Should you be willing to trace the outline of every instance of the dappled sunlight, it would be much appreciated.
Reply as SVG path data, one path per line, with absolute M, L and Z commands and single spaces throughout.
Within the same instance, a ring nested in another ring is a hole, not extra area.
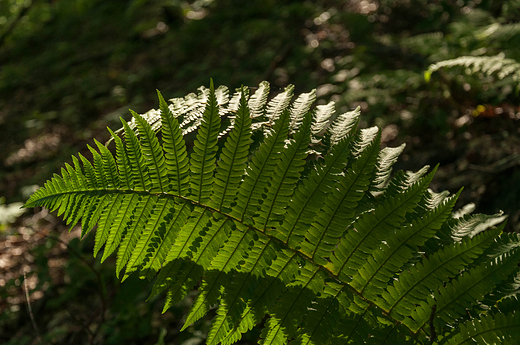
M 61 142 L 61 136 L 58 134 L 44 134 L 33 139 L 26 140 L 23 148 L 12 154 L 4 161 L 7 166 L 23 163 L 26 163 L 35 160 L 39 160 L 51 157 L 58 149 Z
M 67 279 L 63 269 L 70 254 L 67 250 L 67 244 L 71 239 L 79 237 L 81 232 L 79 226 L 69 233 L 60 221 L 43 209 L 32 216 L 24 219 L 21 225 L 9 228 L 0 234 L 0 287 L 6 290 L 6 295 L 0 295 L 0 315 L 8 310 L 12 312 L 19 312 L 21 307 L 25 308 L 27 302 L 24 281 L 25 274 L 28 293 L 32 302 L 42 298 L 49 287 L 64 284 Z M 51 249 L 47 255 L 50 281 L 41 283 L 37 274 L 37 265 L 35 258 L 35 248 L 49 244 Z M 48 240 L 55 237 L 59 242 L 54 245 Z M 56 235 L 55 230 L 56 226 L 62 231 Z

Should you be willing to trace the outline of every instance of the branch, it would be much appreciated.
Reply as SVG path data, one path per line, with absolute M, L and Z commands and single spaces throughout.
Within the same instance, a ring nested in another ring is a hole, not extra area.
M 6 39 L 14 30 L 23 17 L 27 14 L 30 9 L 30 8 L 38 1 L 34 0 L 30 2 L 28 6 L 22 8 L 19 12 L 16 18 L 11 22 L 9 26 L 0 36 L 0 48 L 2 47 L 5 42 Z
M 433 344 L 437 337 L 435 328 L 434 323 L 434 318 L 436 310 L 436 305 L 432 305 L 432 310 L 429 321 L 430 332 L 431 332 L 430 338 L 430 342 Z

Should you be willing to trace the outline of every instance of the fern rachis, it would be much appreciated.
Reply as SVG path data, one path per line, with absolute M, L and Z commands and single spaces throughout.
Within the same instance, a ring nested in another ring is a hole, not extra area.
M 299 97 L 291 107 L 292 86 L 267 103 L 268 84 L 263 83 L 249 101 L 246 88 L 239 89 L 229 101 L 226 88 L 201 89 L 201 94 L 175 100 L 169 107 L 159 93 L 160 113 L 135 114 L 130 122 L 123 121 L 124 141 L 114 131 L 115 155 L 96 141 L 97 150 L 91 147 L 94 165 L 81 155 L 28 199 L 26 207 L 44 206 L 57 211 L 73 226 L 81 221 L 83 236 L 97 224 L 94 255 L 103 249 L 103 259 L 117 252 L 116 275 L 124 272 L 123 279 L 137 271 L 141 277 L 156 278 L 152 296 L 166 290 L 165 310 L 185 297 L 198 284 L 199 293 L 187 318 L 185 327 L 203 317 L 213 305 L 218 304 L 217 314 L 207 340 L 208 344 L 232 344 L 266 317 L 261 343 L 280 344 L 294 340 L 300 344 L 354 343 L 451 343 L 459 339 L 477 339 L 483 326 L 489 336 L 503 337 L 503 326 L 520 325 L 514 310 L 505 319 L 499 312 L 520 306 L 516 298 L 520 240 L 517 235 L 504 235 L 496 224 L 502 216 L 453 218 L 451 213 L 458 195 L 434 194 L 427 188 L 435 172 L 397 173 L 390 179 L 391 166 L 403 148 L 379 150 L 380 131 L 375 128 L 356 130 L 359 110 L 341 115 L 326 129 L 333 108 L 320 108 L 318 116 L 309 111 L 315 98 L 314 91 Z M 188 152 L 182 135 L 199 128 L 192 152 Z M 313 163 L 308 157 L 309 151 L 325 158 Z M 480 231 L 458 231 L 469 224 Z M 228 126 L 220 119 L 229 115 L 232 124 Z M 480 325 L 472 331 L 466 326 L 470 323 Z

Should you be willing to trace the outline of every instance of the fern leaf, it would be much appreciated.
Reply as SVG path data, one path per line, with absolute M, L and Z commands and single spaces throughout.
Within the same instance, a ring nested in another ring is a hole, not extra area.
M 121 241 L 126 235 L 129 224 L 139 201 L 139 195 L 134 193 L 129 195 L 124 195 L 121 201 L 121 203 L 118 209 L 112 210 L 116 215 L 113 219 L 113 223 L 108 226 L 110 226 L 106 240 L 104 252 L 101 260 L 102 262 L 108 258 L 117 248 L 121 242 Z
M 290 85 L 285 88 L 284 92 L 280 93 L 276 96 L 267 104 L 266 115 L 268 119 L 270 124 L 274 124 L 276 121 L 287 108 L 292 97 L 293 97 L 294 85 Z
M 137 124 L 137 126 L 141 140 L 143 156 L 151 182 L 151 186 L 148 190 L 151 192 L 163 192 L 167 191 L 168 181 L 165 166 L 165 160 L 162 148 L 159 144 L 158 140 L 150 125 L 138 114 L 132 111 L 131 112 Z
M 252 234 L 246 229 L 239 230 L 235 229 L 232 236 L 215 258 L 212 261 L 209 272 L 207 272 L 203 280 L 201 291 L 193 305 L 188 315 L 183 329 L 198 320 L 205 315 L 211 306 L 216 304 L 220 295 L 220 288 L 226 281 L 230 280 L 229 273 L 232 269 L 236 269 L 239 262 L 242 258 L 243 253 L 251 249 L 249 245 L 252 239 Z
M 172 282 L 172 278 L 178 270 L 183 262 L 181 258 L 188 255 L 181 255 L 186 252 L 189 245 L 195 238 L 190 238 L 195 232 L 194 230 L 199 226 L 204 227 L 209 222 L 209 214 L 200 209 L 196 209 L 187 217 L 187 221 L 181 225 L 175 237 L 174 243 L 182 243 L 178 246 L 172 245 L 169 249 L 163 265 L 167 265 L 160 272 L 154 285 L 150 298 L 156 295 L 162 291 L 169 288 Z
M 102 212 L 107 206 L 111 199 L 111 197 L 109 194 L 105 194 L 105 195 L 99 198 L 92 198 L 88 206 L 88 210 L 84 214 L 82 218 L 81 226 L 82 232 L 81 236 L 83 237 L 84 235 L 94 228 L 94 227 L 100 220 Z
M 290 203 L 293 191 L 293 187 L 299 179 L 305 160 L 308 143 L 310 139 L 310 126 L 311 114 L 308 113 L 301 130 L 296 133 L 293 142 L 284 151 L 281 158 L 278 163 L 269 182 L 269 186 L 267 190 L 267 197 L 264 199 L 255 222 L 256 227 L 264 230 L 268 228 L 276 229 L 282 221 L 285 211 L 285 206 Z M 273 235 L 281 238 L 286 237 L 286 234 L 277 232 Z
M 518 311 L 508 314 L 498 313 L 491 315 L 483 315 L 477 319 L 469 320 L 460 325 L 460 329 L 453 330 L 449 335 L 444 338 L 441 344 L 451 344 L 456 345 L 461 344 L 472 343 L 493 344 L 498 342 L 505 345 L 512 345 L 517 344 L 520 337 L 520 314 Z
M 157 91 L 160 105 L 161 113 L 162 133 L 163 145 L 165 153 L 165 163 L 170 183 L 171 193 L 178 195 L 184 195 L 187 193 L 189 177 L 189 169 L 188 160 L 185 143 L 182 138 L 182 134 L 177 120 L 173 115 L 171 111 L 168 107 L 164 99 L 159 91 Z
M 281 239 L 292 247 L 298 248 L 303 240 L 305 235 L 314 219 L 316 213 L 316 209 L 320 208 L 323 201 L 329 193 L 333 193 L 333 187 L 340 179 L 343 170 L 346 166 L 349 155 L 348 147 L 353 137 L 352 135 L 342 140 L 332 148 L 331 152 L 326 156 L 324 164 L 311 172 L 301 185 L 299 185 L 290 204 L 286 214 L 285 220 L 282 225 L 286 237 Z
M 152 195 L 139 198 L 137 202 L 137 207 L 133 210 L 131 218 L 124 231 L 124 234 L 117 254 L 116 267 L 116 275 L 118 278 L 121 271 L 127 264 L 146 224 L 148 219 L 151 215 L 154 208 L 158 200 L 156 196 Z M 113 244 L 117 242 L 113 242 Z
M 408 319 L 404 321 L 411 329 L 416 331 L 421 328 L 429 321 L 431 314 L 431 306 L 436 304 L 436 316 L 447 323 L 451 322 L 461 315 L 466 314 L 466 309 L 483 299 L 485 295 L 492 291 L 497 283 L 505 279 L 514 270 L 518 270 L 518 260 L 520 257 L 520 249 L 516 249 L 509 253 L 502 256 L 496 260 L 486 262 L 474 269 L 465 271 L 459 278 L 452 281 L 444 287 L 439 289 L 434 298 L 429 297 L 427 301 L 423 301 L 420 305 L 412 314 L 413 322 Z
M 387 200 L 372 212 L 363 214 L 350 228 L 346 235 L 339 243 L 338 249 L 333 254 L 331 266 L 332 270 L 341 277 L 346 280 L 361 268 L 369 254 L 380 245 L 381 239 L 386 237 L 391 229 L 397 228 L 404 219 L 405 214 L 410 212 L 414 209 L 433 177 L 435 170 L 431 174 L 411 186 L 403 193 L 391 199 Z
M 287 290 L 280 298 L 272 312 L 273 316 L 268 320 L 261 337 L 264 338 L 261 344 L 276 344 L 280 345 L 287 344 L 288 340 L 296 334 L 303 317 L 306 313 L 307 308 L 310 306 L 315 292 L 323 290 L 324 284 L 324 277 L 320 275 L 317 266 L 307 267 L 311 265 L 307 265 L 300 269 L 300 274 L 295 282 L 289 285 Z
M 508 76 L 512 75 L 516 82 L 519 78 L 520 65 L 516 60 L 505 58 L 503 54 L 500 54 L 495 56 L 464 56 L 457 58 L 443 61 L 430 65 L 425 75 L 425 77 L 428 81 L 432 73 L 442 68 L 450 68 L 460 66 L 470 68 L 472 73 L 482 72 L 489 76 L 497 72 L 498 79 L 502 79 Z
M 79 153 L 78 156 L 80 159 L 83 166 L 83 168 L 85 176 L 85 180 L 88 189 L 92 189 L 92 190 L 103 186 L 99 184 L 95 173 L 94 168 L 90 162 L 84 156 Z
M 116 195 L 107 197 L 111 200 L 108 200 L 107 207 L 103 211 L 100 217 L 95 237 L 94 255 L 96 258 L 98 253 L 108 240 L 109 235 L 110 231 L 110 227 L 112 226 L 120 208 L 122 202 L 125 196 L 122 194 L 118 194 Z
M 377 195 L 378 192 L 383 192 L 385 188 L 388 184 L 392 170 L 393 165 L 397 160 L 399 156 L 403 151 L 405 147 L 405 144 L 399 145 L 401 146 L 395 148 L 387 147 L 380 151 L 376 165 L 376 169 L 372 183 L 369 189 L 372 193 Z
M 441 286 L 452 277 L 456 276 L 467 264 L 471 262 L 486 249 L 485 248 L 491 245 L 494 237 L 500 233 L 500 229 L 496 229 L 471 238 L 467 238 L 463 241 L 449 246 L 416 264 L 409 271 L 401 273 L 398 279 L 381 294 L 384 302 L 381 300 L 375 301 L 380 305 L 394 317 L 403 321 L 403 317 L 411 315 L 411 313 L 424 297 L 432 293 L 430 292 Z
M 285 138 L 287 137 L 289 120 L 289 111 L 284 111 L 281 117 L 278 119 L 273 128 L 273 134 L 267 137 L 265 141 L 260 146 L 252 158 L 252 160 L 246 171 L 246 175 L 238 191 L 237 205 L 232 212 L 233 216 L 242 221 L 246 215 L 250 217 L 255 215 L 260 204 L 261 196 L 268 184 L 268 182 L 272 175 L 281 156 Z
M 151 186 L 151 181 L 147 178 L 148 176 L 146 166 L 143 159 L 141 146 L 135 133 L 123 119 L 122 121 L 125 132 L 126 144 L 126 151 L 128 158 L 128 163 L 131 170 L 131 174 L 133 183 L 133 189 L 137 191 L 148 190 Z
M 157 202 L 154 207 L 150 209 L 150 214 L 146 214 L 147 218 L 142 219 L 141 224 L 143 230 L 141 234 L 137 234 L 134 239 L 136 242 L 135 246 L 131 251 L 131 255 L 129 259 L 123 280 L 127 278 L 130 274 L 138 269 L 144 261 L 146 256 L 154 247 L 150 248 L 154 233 L 153 229 L 160 229 L 160 227 L 165 228 L 165 223 L 174 206 L 173 200 L 164 198 L 161 198 L 156 201 Z M 145 221 L 146 225 L 142 226 Z M 141 214 L 145 215 L 144 212 Z
M 397 281 L 391 286 L 382 295 L 386 302 L 382 306 L 394 317 L 398 319 L 404 320 L 404 317 L 411 315 L 420 303 L 421 299 L 445 284 L 451 278 L 457 275 L 467 264 L 472 262 L 478 255 L 482 253 L 487 246 L 491 245 L 493 237 L 500 233 L 500 229 L 498 229 L 484 233 L 473 238 L 468 238 L 464 241 L 447 247 L 415 265 L 410 271 L 402 273 Z M 380 304 L 380 301 L 375 302 Z
M 229 333 L 234 325 L 242 319 L 241 315 L 246 308 L 246 302 L 249 301 L 255 288 L 260 285 L 259 280 L 260 277 L 259 273 L 267 270 L 271 263 L 271 258 L 275 256 L 275 250 L 272 244 L 272 241 L 263 236 L 259 236 L 252 244 L 247 256 L 239 270 L 245 276 L 240 279 L 233 278 L 227 289 L 225 289 L 217 312 L 217 316 L 208 335 L 208 344 L 217 344 Z M 230 241 L 236 242 L 230 239 Z
M 316 91 L 315 89 L 308 93 L 301 93 L 293 103 L 290 109 L 291 119 L 289 126 L 290 131 L 292 132 L 298 129 L 302 123 L 306 115 L 310 111 L 312 104 L 316 99 Z M 310 120 L 309 125 L 310 127 Z
M 220 247 L 223 245 L 231 229 L 230 223 L 229 219 L 224 218 L 220 219 L 213 218 L 208 221 L 206 227 L 202 231 L 203 233 L 198 233 L 199 229 L 188 227 L 186 232 L 190 232 L 188 241 L 183 242 L 183 247 L 178 256 L 182 259 L 191 259 L 184 264 L 183 272 L 189 272 L 181 277 L 177 277 L 175 282 L 168 292 L 168 302 L 165 306 L 165 310 L 170 306 L 180 301 L 193 286 L 188 285 L 198 282 L 204 270 L 209 268 L 212 260 Z M 177 243 L 183 236 L 184 228 L 177 238 Z M 197 233 L 193 232 L 197 229 Z M 190 246 L 186 246 L 187 242 Z
M 351 343 L 355 344 L 367 342 L 365 340 L 371 337 L 375 330 L 379 328 L 371 309 L 371 305 L 355 294 L 353 300 L 345 312 L 350 314 L 352 316 L 343 324 L 339 337 L 338 342 L 347 344 Z
M 294 254 L 279 252 L 275 261 L 273 261 L 267 272 L 268 278 L 260 284 L 256 285 L 253 293 L 247 304 L 246 308 L 242 312 L 240 318 L 234 323 L 231 329 L 227 334 L 225 338 L 221 341 L 223 345 L 228 344 L 232 344 L 241 339 L 241 334 L 253 328 L 264 316 L 269 309 L 273 308 L 279 296 L 284 292 L 286 288 L 282 282 L 290 282 L 293 278 L 291 274 L 294 270 L 294 266 L 297 265 Z
M 220 119 L 218 111 L 218 107 L 215 96 L 213 82 L 211 81 L 208 103 L 205 110 L 202 122 L 199 129 L 194 145 L 193 153 L 190 157 L 190 168 L 191 172 L 190 179 L 190 193 L 194 196 L 196 201 L 201 202 L 207 202 L 211 195 L 213 180 L 213 173 L 215 169 L 217 146 L 217 139 L 220 126 Z
M 130 164 L 128 158 L 126 154 L 124 145 L 121 139 L 109 128 L 108 129 L 116 144 L 116 161 L 120 178 L 121 188 L 126 189 L 133 189 L 133 181 L 131 175 Z M 82 158 L 83 162 L 90 164 L 86 159 Z
M 242 93 L 240 104 L 234 126 L 222 150 L 217 168 L 212 198 L 210 205 L 220 211 L 223 207 L 227 210 L 235 200 L 240 182 L 245 171 L 247 158 L 249 150 L 249 145 L 251 134 L 251 118 L 247 107 L 244 93 Z
M 338 186 L 325 201 L 321 212 L 318 214 L 306 235 L 306 241 L 302 245 L 302 250 L 308 254 L 315 261 L 320 264 L 326 264 L 330 256 L 333 249 L 345 232 L 346 227 L 355 215 L 354 210 L 369 184 L 369 178 L 376 161 L 380 138 L 380 134 L 377 128 L 371 128 L 361 132 L 359 139 L 355 144 L 356 150 L 359 157 L 355 164 L 345 175 Z
M 332 124 L 329 131 L 331 134 L 330 140 L 332 145 L 337 144 L 340 140 L 351 132 L 355 124 L 357 124 L 360 113 L 360 106 L 354 110 L 340 115 L 338 117 Z
M 437 251 L 444 247 L 463 240 L 464 238 L 476 236 L 477 234 L 503 222 L 507 218 L 501 213 L 493 215 L 476 214 L 474 215 L 467 215 L 457 218 L 448 219 L 437 233 L 437 238 L 430 239 L 424 246 L 426 253 L 432 253 Z
M 339 311 L 339 304 L 338 300 L 339 296 L 342 292 L 342 286 L 334 283 L 327 283 L 324 287 L 323 296 L 316 300 L 311 301 L 311 305 L 308 309 L 307 314 L 303 321 L 303 325 L 298 330 L 294 340 L 290 344 L 298 345 L 325 344 L 329 343 L 330 339 L 334 335 L 334 330 L 341 322 L 342 317 Z
M 249 98 L 248 105 L 250 110 L 251 118 L 255 118 L 260 116 L 264 114 L 264 109 L 267 102 L 268 97 L 270 89 L 269 83 L 263 80 L 260 84 L 254 94 Z
M 91 152 L 93 156 L 95 178 L 97 182 L 97 185 L 104 189 L 107 189 L 108 187 L 106 178 L 103 173 L 104 168 L 103 164 L 103 160 L 100 154 L 93 148 L 89 145 L 87 145 L 88 148 Z M 69 186 L 65 186 L 67 190 Z M 62 176 L 65 177 L 65 176 L 62 172 Z M 66 182 L 69 179 L 65 179 Z M 111 175 L 107 175 L 107 177 L 109 176 Z
M 315 112 L 314 119 L 311 129 L 312 132 L 315 136 L 324 131 L 328 127 L 331 116 L 335 113 L 335 106 L 334 102 L 330 102 L 325 105 L 318 105 Z
M 377 293 L 381 292 L 395 274 L 399 271 L 402 266 L 412 258 L 414 253 L 418 251 L 418 247 L 424 244 L 429 238 L 433 237 L 442 224 L 448 217 L 461 191 L 457 195 L 453 197 L 422 218 L 415 220 L 409 225 L 401 229 L 396 235 L 387 239 L 384 244 L 381 244 L 379 250 L 373 252 L 365 264 L 354 276 L 352 280 L 351 285 L 364 295 L 369 296 L 371 300 L 375 299 Z
M 157 231 L 152 231 L 150 240 L 147 243 L 146 253 L 143 261 L 142 270 L 153 276 L 161 268 L 162 264 L 166 261 L 166 257 L 175 240 L 178 233 L 183 224 L 185 224 L 190 212 L 189 206 L 185 203 L 178 204 L 175 204 L 174 209 L 167 213 L 164 219 L 165 224 L 161 222 Z
M 96 140 L 95 141 L 101 155 L 103 170 L 104 174 L 103 175 L 103 179 L 107 189 L 112 189 L 110 188 L 116 189 L 120 188 L 120 182 L 115 160 L 113 156 L 107 148 Z

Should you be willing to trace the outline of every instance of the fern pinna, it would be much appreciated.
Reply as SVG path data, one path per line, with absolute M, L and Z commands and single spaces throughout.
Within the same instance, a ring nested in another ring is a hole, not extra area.
M 207 339 L 207 344 L 231 344 L 240 340 L 243 333 L 262 323 L 261 344 L 308 344 L 491 343 L 516 344 L 520 338 L 519 289 L 520 238 L 515 234 L 502 234 L 504 215 L 473 215 L 452 211 L 460 192 L 452 196 L 427 189 L 436 169 L 391 173 L 391 168 L 404 147 L 380 149 L 380 131 L 376 128 L 358 129 L 359 109 L 335 116 L 333 103 L 310 108 L 316 97 L 314 91 L 300 95 L 291 103 L 294 87 L 289 87 L 268 102 L 269 86 L 264 81 L 250 97 L 248 88 L 241 88 L 230 98 L 225 87 L 200 88 L 200 93 L 173 100 L 169 107 L 159 93 L 160 110 L 141 115 L 134 113 L 132 121 L 123 121 L 123 129 L 112 135 L 116 156 L 96 140 L 92 148 L 93 163 L 79 154 L 29 199 L 25 207 L 45 206 L 63 216 L 72 227 L 81 222 L 83 236 L 97 225 L 94 254 L 102 253 L 103 260 L 116 251 L 116 274 L 124 280 L 132 273 L 155 280 L 152 295 L 166 292 L 165 311 L 197 287 L 199 293 L 187 317 L 185 327 L 202 318 L 214 305 L 219 305 Z M 198 130 L 192 149 L 188 149 L 182 135 Z

